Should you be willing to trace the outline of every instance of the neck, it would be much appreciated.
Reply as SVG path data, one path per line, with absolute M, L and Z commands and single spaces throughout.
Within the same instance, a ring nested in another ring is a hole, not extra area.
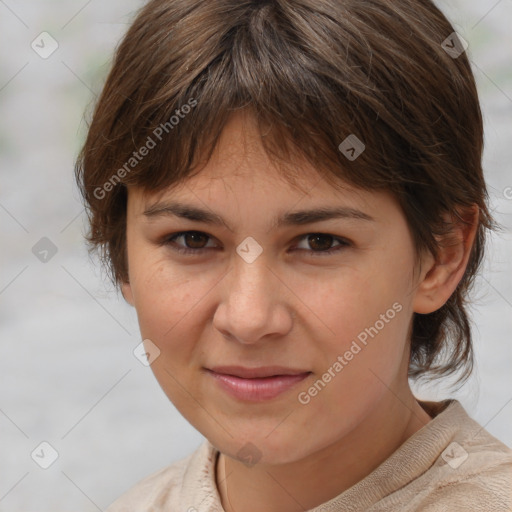
M 237 460 L 220 453 L 216 470 L 217 484 L 223 507 L 226 512 L 294 512 L 311 509 L 337 496 L 367 476 L 411 436 L 425 425 L 432 418 L 421 408 L 408 387 L 406 395 L 399 398 L 391 393 L 387 393 L 384 400 L 355 428 L 344 438 L 303 459 L 282 465 L 259 464 L 249 467 Z

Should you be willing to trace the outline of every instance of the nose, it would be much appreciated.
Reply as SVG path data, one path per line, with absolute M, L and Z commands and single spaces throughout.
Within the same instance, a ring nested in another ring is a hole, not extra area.
M 291 294 L 287 287 L 280 279 L 276 272 L 270 268 L 265 258 L 261 256 L 251 263 L 245 261 L 237 255 L 235 259 L 234 266 L 220 285 L 221 300 L 216 310 L 213 320 L 213 326 L 226 337 L 247 345 L 256 343 L 261 340 L 285 336 L 291 330 L 293 323 L 293 315 L 291 307 L 287 300 Z

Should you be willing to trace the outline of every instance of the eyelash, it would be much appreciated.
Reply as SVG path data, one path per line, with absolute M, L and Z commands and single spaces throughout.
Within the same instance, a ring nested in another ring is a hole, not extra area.
M 166 237 L 160 241 L 160 245 L 169 246 L 173 250 L 183 255 L 199 255 L 212 248 L 205 248 L 195 249 L 179 247 L 176 247 L 175 240 L 187 234 L 194 234 L 205 235 L 210 241 L 212 237 L 205 233 L 200 231 L 181 231 L 183 232 L 178 232 Z M 298 241 L 301 241 L 312 235 L 330 237 L 341 244 L 339 245 L 327 250 L 321 251 L 316 251 L 304 249 L 298 249 L 301 251 L 306 251 L 312 256 L 328 256 L 350 246 L 352 244 L 345 239 L 325 233 L 310 233 L 300 236 Z

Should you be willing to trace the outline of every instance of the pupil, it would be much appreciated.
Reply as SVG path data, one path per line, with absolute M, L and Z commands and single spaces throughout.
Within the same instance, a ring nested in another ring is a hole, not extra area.
M 188 233 L 186 236 L 186 245 L 187 245 L 191 248 L 197 249 L 198 248 L 202 248 L 201 239 L 202 237 L 204 243 L 204 235 L 203 235 L 199 233 Z M 190 239 L 192 239 L 192 243 L 189 243 Z M 198 244 L 200 245 L 193 245 L 195 244 L 199 243 Z
M 309 241 L 312 248 L 320 251 L 327 250 L 330 248 L 332 241 L 332 237 L 327 235 L 312 235 L 309 237 Z M 321 241 L 318 245 L 318 240 L 323 240 L 328 243 L 326 243 L 322 244 Z M 317 247 L 314 246 L 316 245 Z

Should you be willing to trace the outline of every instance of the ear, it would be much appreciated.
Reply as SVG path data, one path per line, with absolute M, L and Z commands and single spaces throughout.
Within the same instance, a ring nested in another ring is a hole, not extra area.
M 437 259 L 430 253 L 422 258 L 422 269 L 415 293 L 413 304 L 413 311 L 422 314 L 432 313 L 440 308 L 446 303 L 457 287 L 465 272 L 471 253 L 479 222 L 479 208 L 475 205 L 461 213 L 458 218 L 445 216 L 445 221 L 452 223 L 452 230 L 447 234 L 436 239 L 439 245 Z
M 127 280 L 121 284 L 121 291 L 124 298 L 130 305 L 134 306 L 134 303 L 132 289 L 130 284 Z

